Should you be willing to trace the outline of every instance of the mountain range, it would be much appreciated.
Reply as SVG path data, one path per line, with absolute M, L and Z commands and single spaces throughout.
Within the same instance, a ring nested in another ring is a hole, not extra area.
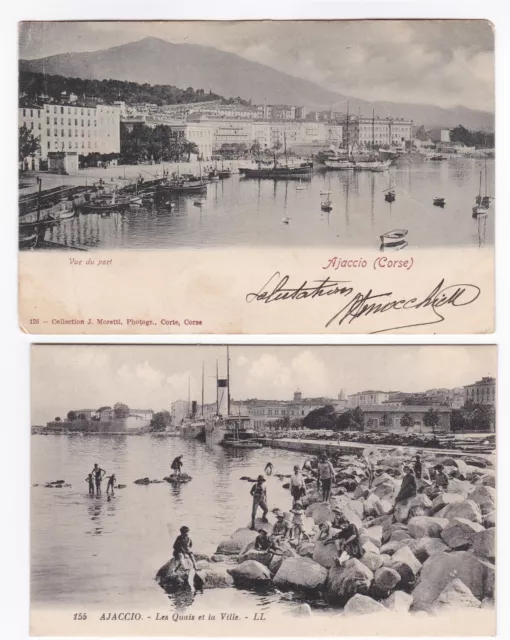
M 226 97 L 239 97 L 250 100 L 255 104 L 288 104 L 301 105 L 313 110 L 323 110 L 330 109 L 344 112 L 348 99 L 351 112 L 371 115 L 373 109 L 378 117 L 390 116 L 411 119 L 416 124 L 431 127 L 453 127 L 460 124 L 469 129 L 494 130 L 494 114 L 459 106 L 447 109 L 432 105 L 391 102 L 370 102 L 329 90 L 312 82 L 276 70 L 270 67 L 212 47 L 190 44 L 176 44 L 151 36 L 142 40 L 94 52 L 60 54 L 38 59 L 20 60 L 20 70 L 87 79 L 117 79 L 140 83 L 173 85 L 182 88 L 191 87 L 213 92 Z

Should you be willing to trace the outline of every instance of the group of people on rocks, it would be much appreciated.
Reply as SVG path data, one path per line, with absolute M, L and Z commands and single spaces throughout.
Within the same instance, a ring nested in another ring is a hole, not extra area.
M 258 529 L 254 544 L 255 550 L 282 556 L 284 542 L 296 546 L 305 541 L 310 541 L 310 536 L 305 529 L 305 509 L 302 502 L 307 493 L 305 471 L 312 476 L 316 476 L 317 490 L 322 492 L 323 503 L 329 503 L 332 486 L 336 473 L 334 466 L 326 454 L 322 453 L 318 458 L 305 461 L 302 469 L 295 464 L 289 483 L 292 505 L 291 509 L 287 512 L 278 509 L 274 510 L 276 521 L 270 534 L 263 526 Z M 316 541 L 328 545 L 335 545 L 338 552 L 336 562 L 340 564 L 351 558 L 362 558 L 364 551 L 358 528 L 348 520 L 340 508 L 336 507 L 332 511 L 332 519 L 320 524 Z M 404 466 L 401 487 L 395 499 L 395 505 L 417 495 L 418 489 L 417 481 L 426 476 L 432 483 L 429 495 L 434 497 L 448 490 L 449 480 L 442 465 L 438 464 L 428 470 L 423 463 L 420 455 L 416 455 L 413 462 Z M 249 491 L 252 498 L 251 529 L 256 531 L 256 521 L 259 508 L 262 512 L 261 520 L 264 524 L 269 522 L 267 516 L 269 510 L 265 477 L 261 473 Z M 192 549 L 192 542 L 189 536 L 189 527 L 183 526 L 174 544 L 173 555 L 179 567 L 196 569 L 196 564 Z M 377 474 L 374 463 L 369 456 L 364 458 L 368 483 L 367 496 Z M 173 460 L 171 467 L 175 474 L 180 474 L 183 464 L 181 455 Z M 273 475 L 273 464 L 269 461 L 264 468 L 265 475 Z
M 102 495 L 102 482 L 106 474 L 105 470 L 99 467 L 98 463 L 94 463 L 94 467 L 85 480 L 88 484 L 89 492 L 89 496 L 98 496 Z M 106 492 L 107 496 L 114 495 L 114 490 L 116 481 L 116 477 L 113 472 L 108 478 L 107 487 Z

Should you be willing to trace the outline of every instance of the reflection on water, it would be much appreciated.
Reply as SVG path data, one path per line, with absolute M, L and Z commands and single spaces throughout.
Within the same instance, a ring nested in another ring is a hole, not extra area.
M 316 173 L 306 189 L 297 181 L 268 181 L 248 180 L 238 175 L 208 185 L 203 206 L 194 206 L 195 196 L 171 196 L 172 209 L 164 203 L 104 216 L 96 214 L 79 214 L 71 219 L 52 226 L 46 232 L 45 240 L 91 249 L 166 249 L 178 247 L 217 247 L 234 245 L 313 246 L 330 245 L 377 248 L 380 235 L 394 228 L 403 228 L 409 231 L 408 243 L 411 248 L 451 245 L 458 246 L 479 246 L 494 242 L 494 206 L 480 231 L 478 222 L 472 219 L 472 208 L 479 191 L 479 176 L 484 167 L 482 160 L 461 158 L 438 163 L 422 162 L 380 173 L 339 171 Z M 331 191 L 333 211 L 324 216 L 320 209 L 321 191 Z M 488 163 L 488 193 L 493 195 L 494 163 L 491 159 Z M 396 199 L 392 204 L 384 201 L 384 192 L 390 186 L 395 189 Z M 433 197 L 442 197 L 447 200 L 444 209 L 432 205 Z M 282 217 L 290 217 L 289 224 L 282 224 Z
M 40 485 L 60 477 L 71 484 L 71 488 L 51 489 L 40 486 L 31 488 L 31 590 L 33 604 L 72 605 L 88 608 L 103 606 L 106 601 L 110 607 L 161 608 L 162 612 L 190 607 L 217 610 L 218 592 L 231 611 L 241 607 L 263 608 L 280 599 L 276 592 L 259 593 L 235 589 L 207 590 L 194 596 L 186 591 L 168 596 L 154 580 L 156 572 L 172 556 L 172 546 L 181 526 L 189 525 L 195 550 L 207 554 L 213 554 L 218 544 L 238 528 L 248 526 L 251 510 L 250 483 L 240 480 L 241 476 L 256 477 L 271 459 L 275 473 L 290 474 L 295 463 L 303 460 L 297 453 L 269 449 L 228 451 L 218 446 L 209 447 L 201 443 L 173 438 L 118 436 L 100 437 L 32 436 L 32 483 Z M 96 461 L 108 473 L 115 472 L 119 483 L 128 485 L 109 500 L 106 495 L 90 497 L 85 479 Z M 168 474 L 171 461 L 178 454 L 183 454 L 184 470 L 193 477 L 192 481 L 177 487 L 167 484 L 135 485 L 133 480 L 148 476 L 152 479 L 161 479 Z M 290 508 L 290 493 L 282 488 L 282 482 L 273 475 L 267 481 L 269 507 Z

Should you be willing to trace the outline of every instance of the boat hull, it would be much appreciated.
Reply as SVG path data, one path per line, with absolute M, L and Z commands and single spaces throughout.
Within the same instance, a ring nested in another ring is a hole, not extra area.
M 327 169 L 334 170 L 353 170 L 355 166 L 353 162 L 346 160 L 324 160 L 324 164 Z

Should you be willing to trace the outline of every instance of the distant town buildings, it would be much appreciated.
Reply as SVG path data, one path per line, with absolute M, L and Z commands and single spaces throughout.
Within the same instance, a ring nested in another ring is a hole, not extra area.
M 389 392 L 373 390 L 369 390 L 353 394 L 348 396 L 348 406 L 351 407 L 379 405 L 389 400 Z
M 464 386 L 466 396 L 466 402 L 469 402 L 477 404 L 482 404 L 495 406 L 496 402 L 496 379 L 492 377 L 482 377 L 481 379 L 472 384 Z
M 450 431 L 450 426 L 451 408 L 443 406 L 434 407 L 433 410 L 438 416 L 438 424 L 434 425 L 426 425 L 425 415 L 432 409 L 428 406 L 412 406 L 385 404 L 379 405 L 364 405 L 363 412 L 365 423 L 365 430 L 370 431 L 386 431 L 406 433 L 406 432 L 421 433 L 432 433 L 442 431 Z
M 396 118 L 380 118 L 378 117 L 370 118 L 355 116 L 344 116 L 340 121 L 343 127 L 344 135 L 344 145 L 366 147 L 373 144 L 379 147 L 385 145 L 405 148 L 406 146 L 410 146 L 413 138 L 413 121 Z

